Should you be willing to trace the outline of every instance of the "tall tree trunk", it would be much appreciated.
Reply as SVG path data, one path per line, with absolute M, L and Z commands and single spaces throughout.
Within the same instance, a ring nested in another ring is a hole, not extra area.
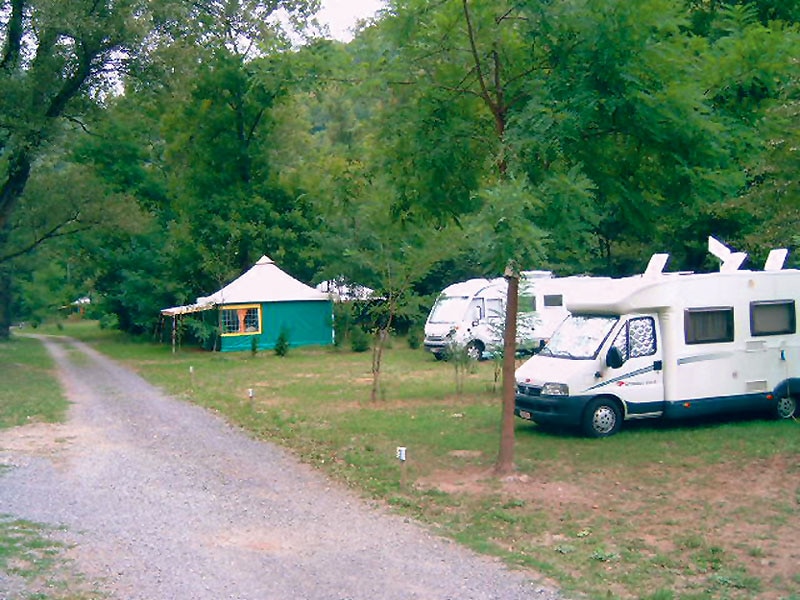
M 497 462 L 495 466 L 495 473 L 499 475 L 508 475 L 514 471 L 514 410 L 515 404 L 516 326 L 518 302 L 519 275 L 510 263 L 505 274 L 508 283 L 504 337 L 503 369 L 503 402 L 500 450 Z
M 0 341 L 8 340 L 10 336 L 11 314 L 11 265 L 7 262 L 0 261 Z M 1 259 L 9 234 L 9 227 L 0 227 L 0 257 Z

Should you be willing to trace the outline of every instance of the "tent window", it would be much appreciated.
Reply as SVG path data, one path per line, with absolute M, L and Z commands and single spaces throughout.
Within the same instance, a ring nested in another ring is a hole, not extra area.
M 260 306 L 254 305 L 249 306 L 242 306 L 228 307 L 221 309 L 221 323 L 222 335 L 234 335 L 257 334 L 261 334 L 261 323 Z

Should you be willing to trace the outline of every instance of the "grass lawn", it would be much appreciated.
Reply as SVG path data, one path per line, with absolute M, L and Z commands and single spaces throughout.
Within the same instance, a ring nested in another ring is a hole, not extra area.
M 35 422 L 56 422 L 63 419 L 68 407 L 53 369 L 53 363 L 43 345 L 34 339 L 15 336 L 8 342 L 0 344 L 0 423 L 0 428 L 22 425 Z
M 81 336 L 178 397 L 215 409 L 261 438 L 284 444 L 306 461 L 364 494 L 427 523 L 435 530 L 481 552 L 496 555 L 515 567 L 534 569 L 571 594 L 595 598 L 666 600 L 733 599 L 800 600 L 800 425 L 795 421 L 731 420 L 673 425 L 656 422 L 634 424 L 612 438 L 590 441 L 569 432 L 549 433 L 525 421 L 516 422 L 515 476 L 500 481 L 491 474 L 498 450 L 501 408 L 493 363 L 477 363 L 458 390 L 454 367 L 397 340 L 384 359 L 382 399 L 370 403 L 371 355 L 330 348 L 292 349 L 285 358 L 271 353 L 211 353 L 185 348 L 173 354 L 168 345 L 126 342 L 123 338 L 88 328 L 78 331 L 68 328 L 66 334 Z M 396 457 L 397 446 L 406 446 L 408 460 L 401 466 Z

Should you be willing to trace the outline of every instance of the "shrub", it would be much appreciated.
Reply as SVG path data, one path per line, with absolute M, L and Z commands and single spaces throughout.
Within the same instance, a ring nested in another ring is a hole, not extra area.
M 250 337 L 251 349 L 251 355 L 254 356 L 257 354 L 258 350 L 258 340 L 257 336 L 254 335 Z
M 354 327 L 350 333 L 351 349 L 355 352 L 367 352 L 370 348 L 370 339 L 368 333 L 364 331 L 361 327 Z
M 408 331 L 407 341 L 410 349 L 416 350 L 421 347 L 422 341 L 422 336 L 419 330 L 415 328 L 413 328 Z
M 284 328 L 282 328 L 276 341 L 274 349 L 276 355 L 283 357 L 288 354 L 290 345 L 288 331 Z

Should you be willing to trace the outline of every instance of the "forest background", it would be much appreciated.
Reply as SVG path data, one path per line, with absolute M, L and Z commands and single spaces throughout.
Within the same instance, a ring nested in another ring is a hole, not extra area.
M 392 0 L 347 43 L 326 39 L 314 22 L 316 0 L 0 0 L 0 340 L 15 320 L 37 321 L 81 297 L 91 296 L 94 311 L 131 333 L 153 332 L 163 307 L 189 303 L 231 281 L 265 253 L 296 278 L 312 283 L 341 276 L 392 297 L 410 319 L 424 319 L 432 295 L 450 283 L 475 276 L 498 276 L 510 262 L 523 269 L 550 269 L 560 276 L 581 273 L 620 275 L 640 272 L 653 252 L 669 252 L 677 270 L 714 269 L 705 248 L 708 234 L 749 255 L 758 269 L 770 248 L 800 245 L 800 0 Z

